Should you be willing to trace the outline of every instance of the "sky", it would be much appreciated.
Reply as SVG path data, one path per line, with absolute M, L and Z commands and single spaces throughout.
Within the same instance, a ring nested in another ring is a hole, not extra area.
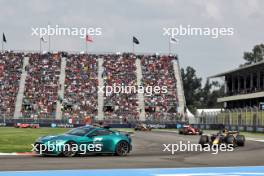
M 18 50 L 39 50 L 39 36 L 32 36 L 32 28 L 41 27 L 46 27 L 48 24 L 63 27 L 83 27 L 102 28 L 102 35 L 93 37 L 94 42 L 88 44 L 88 52 L 132 52 L 132 36 L 136 36 L 140 40 L 140 45 L 135 46 L 135 52 L 152 53 L 168 53 L 168 37 L 163 35 L 164 28 L 183 26 L 219 28 L 233 28 L 235 33 L 231 36 L 222 36 L 216 39 L 206 36 L 180 36 L 178 44 L 171 45 L 171 51 L 179 56 L 181 67 L 192 66 L 197 70 L 197 74 L 205 80 L 209 76 L 232 69 L 243 63 L 243 51 L 251 51 L 254 45 L 263 43 L 264 37 L 264 1 L 260 0 L 153 0 L 98 0 L 94 1 L 84 0 L 25 0 L 21 1 L 15 0 L 0 0 L 0 33 L 4 32 L 7 39 L 5 49 Z M 84 40 L 77 36 L 51 36 L 51 50 L 80 51 L 85 50 L 85 44 Z M 43 42 L 43 50 L 48 50 L 48 44 Z

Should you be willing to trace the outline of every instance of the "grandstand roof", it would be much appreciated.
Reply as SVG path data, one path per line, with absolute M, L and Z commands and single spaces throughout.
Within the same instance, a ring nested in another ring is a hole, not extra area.
M 209 78 L 215 78 L 225 76 L 236 72 L 243 71 L 247 69 L 249 69 L 257 66 L 264 65 L 264 61 L 262 61 L 252 64 L 240 67 L 239 68 L 228 71 L 218 74 L 208 77 Z

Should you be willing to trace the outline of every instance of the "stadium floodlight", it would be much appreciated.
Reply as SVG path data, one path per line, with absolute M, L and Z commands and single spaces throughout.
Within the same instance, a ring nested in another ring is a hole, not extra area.
M 121 52 L 116 52 L 116 55 L 121 55 Z
M 81 50 L 80 54 L 84 54 L 86 52 L 82 51 Z

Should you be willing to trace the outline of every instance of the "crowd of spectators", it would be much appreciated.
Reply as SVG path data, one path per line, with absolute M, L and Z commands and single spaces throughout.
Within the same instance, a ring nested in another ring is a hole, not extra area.
M 22 113 L 23 117 L 34 118 L 54 118 L 56 113 L 56 102 L 58 98 L 59 79 L 60 73 L 61 59 L 59 55 L 55 54 L 46 54 L 42 55 L 36 54 L 29 54 L 29 63 L 26 68 L 27 74 L 25 85 L 23 104 L 22 109 Z
M 111 54 L 107 55 L 79 54 L 68 54 L 66 57 L 65 80 L 64 85 L 64 93 L 63 97 L 58 97 L 58 90 L 62 90 L 62 86 L 59 81 L 61 65 L 61 54 L 44 54 L 28 53 L 29 62 L 25 69 L 27 73 L 22 107 L 21 111 L 23 117 L 32 118 L 55 118 L 56 115 L 57 101 L 61 101 L 62 118 L 75 118 L 82 119 L 88 117 L 95 118 L 98 114 L 98 59 L 100 56 L 103 60 L 102 70 L 102 76 L 104 86 L 122 86 L 131 86 L 138 87 L 137 82 L 137 72 L 136 59 L 141 59 L 142 78 L 141 82 L 143 87 L 166 87 L 167 92 L 154 93 L 150 94 L 145 93 L 144 98 L 146 117 L 147 120 L 174 120 L 177 116 L 178 99 L 177 96 L 176 81 L 172 61 L 177 58 L 171 56 L 143 55 L 137 56 L 133 54 Z M 19 82 L 22 71 L 24 54 L 8 52 L 0 54 L 0 108 L 1 116 L 12 117 L 14 113 L 17 93 L 19 88 Z M 104 93 L 104 119 L 117 120 L 138 120 L 142 109 L 138 107 L 139 105 L 137 92 L 112 93 L 108 94 Z
M 98 105 L 97 104 L 98 76 L 97 77 L 98 70 L 97 55 L 91 55 L 83 54 L 79 55 L 73 54 L 67 56 L 66 73 L 65 84 L 64 105 L 62 110 L 63 112 L 63 117 L 68 118 L 80 118 L 89 117 L 94 118 L 97 114 L 97 109 Z
M 136 59 L 134 55 L 128 54 L 124 54 L 120 55 L 105 55 L 104 58 L 103 68 L 104 68 L 103 74 L 102 76 L 104 80 L 104 86 L 113 86 L 111 87 L 118 86 L 136 86 L 137 82 L 136 75 L 136 65 L 135 61 Z M 134 91 L 130 93 L 117 93 L 119 94 L 114 93 L 107 95 L 105 95 L 104 100 L 104 113 L 105 119 L 118 119 L 127 120 L 132 119 L 134 120 L 139 118 L 139 113 L 137 110 L 138 104 L 137 95 Z
M 145 103 L 146 119 L 149 120 L 174 120 L 177 116 L 178 99 L 177 94 L 176 79 L 174 73 L 173 65 L 172 61 L 177 58 L 170 56 L 150 56 L 144 55 L 146 56 L 142 56 L 141 61 L 143 77 L 143 83 L 144 87 L 151 86 L 153 87 L 156 86 L 162 87 L 165 86 L 167 87 L 167 93 L 162 92 L 158 94 L 146 95 L 145 93 L 144 99 Z
M 6 53 L 0 53 L 0 115 L 1 117 L 12 118 L 15 110 L 16 95 L 17 95 L 19 87 L 19 82 L 21 75 L 22 71 L 23 59 L 23 53 L 4 52 Z

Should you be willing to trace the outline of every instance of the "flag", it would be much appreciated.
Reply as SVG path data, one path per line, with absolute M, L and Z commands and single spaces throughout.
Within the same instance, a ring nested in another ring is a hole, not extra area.
M 4 33 L 3 32 L 2 41 L 6 43 L 7 41 Z
M 43 35 L 40 39 L 42 42 L 46 43 L 47 42 L 44 37 Z
M 170 43 L 178 43 L 180 41 L 176 38 L 171 37 L 170 39 Z
M 133 35 L 133 43 L 138 44 L 140 44 L 139 40 L 135 37 Z
M 88 35 L 86 35 L 86 40 L 85 38 L 86 42 L 93 42 L 92 38 Z

